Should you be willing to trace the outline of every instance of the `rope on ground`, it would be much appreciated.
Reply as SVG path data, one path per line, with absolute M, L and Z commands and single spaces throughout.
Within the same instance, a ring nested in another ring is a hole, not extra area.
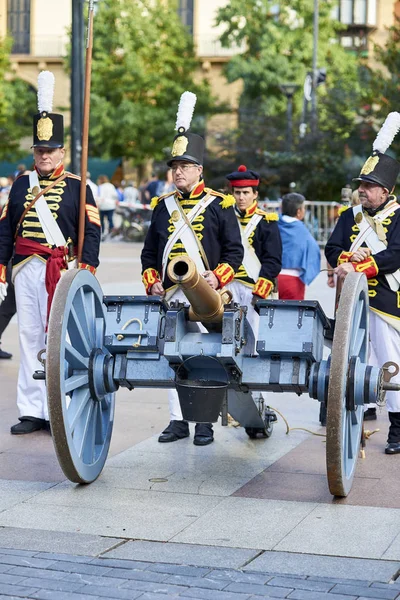
M 378 432 L 380 431 L 379 427 L 378 429 L 372 430 L 364 430 L 364 435 L 365 439 L 369 439 L 373 434 Z
M 287 420 L 280 411 L 275 408 L 271 406 L 269 406 L 269 408 L 281 416 L 286 426 L 286 434 L 288 435 L 290 431 L 299 430 L 305 431 L 313 435 L 321 437 L 326 437 L 326 434 L 318 433 L 302 427 L 290 427 L 288 422 Z

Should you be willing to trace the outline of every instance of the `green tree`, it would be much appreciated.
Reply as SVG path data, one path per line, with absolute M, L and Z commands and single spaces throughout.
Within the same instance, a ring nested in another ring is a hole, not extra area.
M 239 155 L 244 150 L 256 166 L 265 172 L 266 179 L 280 180 L 284 188 L 288 178 L 297 182 L 310 199 L 333 199 L 345 182 L 344 147 L 352 133 L 363 92 L 358 82 L 358 59 L 347 53 L 338 41 L 338 35 L 341 25 L 332 18 L 333 1 L 327 0 L 319 3 L 318 66 L 327 69 L 326 83 L 318 88 L 318 132 L 315 137 L 310 134 L 310 114 L 307 118 L 308 132 L 304 139 L 299 139 L 297 132 L 303 105 L 303 85 L 306 75 L 312 69 L 314 0 L 231 0 L 229 4 L 218 11 L 217 23 L 225 27 L 220 41 L 227 47 L 235 46 L 243 47 L 243 52 L 233 57 L 225 70 L 229 82 L 242 79 L 244 85 L 240 108 Z M 280 84 L 291 82 L 300 86 L 294 97 L 294 131 L 296 155 L 281 154 L 285 149 L 287 99 L 280 90 Z
M 363 85 L 368 92 L 360 114 L 360 135 L 365 147 L 364 151 L 367 155 L 372 149 L 373 141 L 388 113 L 394 111 L 399 111 L 400 77 L 400 20 L 397 16 L 393 25 L 387 29 L 388 35 L 384 46 L 374 45 L 374 66 L 370 67 L 366 65 L 363 72 Z M 400 157 L 400 138 L 398 134 L 388 151 Z
M 32 134 L 32 116 L 36 110 L 36 95 L 29 85 L 23 81 L 18 79 L 13 79 L 11 70 L 9 57 L 12 43 L 11 38 L 0 38 L 0 160 L 14 161 L 19 159 L 25 152 L 20 150 L 20 142 L 21 138 Z
M 196 122 L 203 122 L 199 118 L 208 112 L 212 103 L 207 84 L 195 82 L 195 72 L 198 64 L 195 58 L 192 38 L 180 21 L 173 3 L 160 0 L 102 0 L 98 5 L 98 12 L 95 17 L 92 80 L 90 137 L 90 151 L 93 156 L 116 157 L 122 156 L 139 164 L 149 159 L 162 160 L 166 155 L 166 149 L 170 148 L 174 132 L 177 107 L 181 93 L 187 90 L 194 92 L 198 97 L 192 129 L 196 131 Z

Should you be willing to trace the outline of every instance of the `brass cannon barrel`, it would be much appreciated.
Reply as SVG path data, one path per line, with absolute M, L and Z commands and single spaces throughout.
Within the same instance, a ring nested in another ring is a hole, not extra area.
M 222 320 L 224 309 L 224 304 L 228 303 L 232 300 L 232 295 L 229 291 L 224 289 L 217 291 L 212 289 L 205 279 L 200 275 L 192 259 L 188 255 L 176 256 L 169 264 L 167 271 L 169 279 L 181 288 L 191 306 L 189 310 L 189 320 L 193 321 L 210 322 L 218 322 Z

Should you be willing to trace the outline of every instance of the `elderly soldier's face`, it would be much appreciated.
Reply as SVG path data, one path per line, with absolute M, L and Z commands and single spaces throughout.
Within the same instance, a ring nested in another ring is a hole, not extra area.
M 48 175 L 53 172 L 56 167 L 61 163 L 64 157 L 65 153 L 65 148 L 58 148 L 36 147 L 34 150 L 34 158 L 35 164 L 39 171 L 43 175 Z
M 238 205 L 239 210 L 244 211 L 252 205 L 254 201 L 258 198 L 258 191 L 254 191 L 252 187 L 233 187 L 233 195 L 236 201 L 237 207 Z
M 175 186 L 181 191 L 185 193 L 189 193 L 199 181 L 203 168 L 199 165 L 184 161 L 174 161 L 171 166 L 172 176 Z
M 358 193 L 360 202 L 365 208 L 370 209 L 375 209 L 385 202 L 388 196 L 389 192 L 387 189 L 377 184 L 372 182 L 362 181 L 358 189 Z

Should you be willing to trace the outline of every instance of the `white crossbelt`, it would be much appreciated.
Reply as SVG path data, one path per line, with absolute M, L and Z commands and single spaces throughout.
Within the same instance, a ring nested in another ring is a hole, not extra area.
M 35 203 L 36 211 L 44 233 L 46 237 L 46 241 L 53 246 L 66 246 L 66 241 L 58 225 L 53 216 L 52 212 L 48 206 L 45 198 L 42 195 Z M 40 185 L 37 173 L 34 169 L 29 175 L 29 180 L 31 191 L 36 187 L 39 190 L 36 195 L 40 192 Z
M 162 261 L 162 280 L 163 282 L 168 260 L 169 253 L 172 249 L 174 244 L 180 239 L 184 247 L 186 252 L 195 263 L 197 269 L 201 275 L 206 269 L 200 253 L 195 233 L 183 217 L 181 208 L 178 201 L 173 194 L 163 199 L 171 217 L 174 212 L 179 218 L 174 223 L 175 230 L 168 240 L 164 249 Z M 187 213 L 186 216 L 190 224 L 216 197 L 207 194 Z
M 52 246 L 61 247 L 66 247 L 67 243 L 64 236 L 51 211 L 47 204 L 45 197 L 41 196 L 34 204 L 42 229 L 46 237 L 46 241 Z M 40 192 L 40 185 L 37 172 L 34 170 L 29 173 L 29 182 L 32 193 L 36 186 L 39 190 L 36 195 Z M 68 261 L 68 269 L 76 268 L 77 264 L 76 260 Z
M 375 230 L 365 218 L 362 208 L 362 205 L 353 206 L 353 213 L 355 221 L 359 228 L 360 232 L 357 237 L 353 242 L 350 248 L 350 252 L 355 252 L 365 242 L 372 252 L 373 255 L 379 253 L 387 248 L 387 244 L 380 240 Z M 400 284 L 400 268 L 396 272 L 384 275 L 392 291 L 398 291 Z M 382 222 L 392 213 L 400 208 L 400 205 L 396 203 L 394 204 L 390 203 L 390 205 L 385 207 L 378 215 L 374 217 L 374 220 Z M 362 219 L 358 223 L 356 219 L 356 215 L 361 215 Z
M 256 254 L 254 248 L 249 241 L 250 236 L 264 216 L 259 214 L 254 214 L 244 229 L 241 225 L 240 227 L 242 243 L 244 250 L 244 257 L 242 263 L 248 275 L 255 283 L 258 279 L 261 267 L 261 263 Z

